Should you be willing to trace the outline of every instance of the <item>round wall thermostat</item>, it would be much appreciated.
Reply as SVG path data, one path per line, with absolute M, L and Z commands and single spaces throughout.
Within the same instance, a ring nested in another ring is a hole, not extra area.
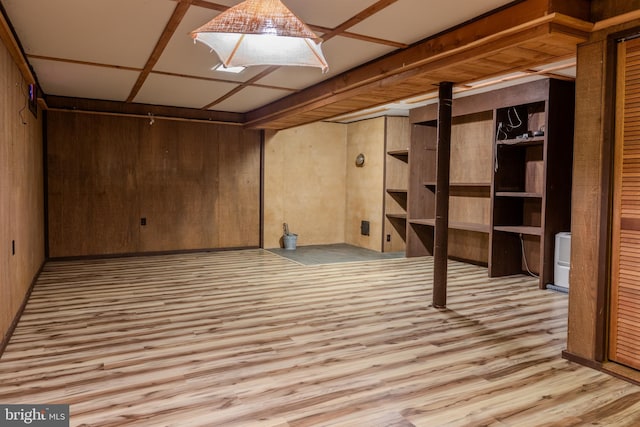
M 365 161 L 365 157 L 363 153 L 361 153 L 356 156 L 355 163 L 357 167 L 361 167 L 364 165 Z

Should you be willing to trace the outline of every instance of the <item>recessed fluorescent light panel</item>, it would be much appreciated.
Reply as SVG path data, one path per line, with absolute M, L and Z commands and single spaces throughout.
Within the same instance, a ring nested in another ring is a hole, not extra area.
M 241 66 L 227 67 L 226 67 L 222 64 L 220 64 L 213 68 L 215 71 L 219 71 L 224 72 L 233 73 L 237 74 L 240 73 L 246 69 L 246 67 Z

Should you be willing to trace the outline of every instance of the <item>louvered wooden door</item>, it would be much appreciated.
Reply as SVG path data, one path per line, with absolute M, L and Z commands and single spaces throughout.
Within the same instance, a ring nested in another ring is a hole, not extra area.
M 610 320 L 610 335 L 609 358 L 614 361 L 640 370 L 640 38 L 620 43 L 618 49 L 618 59 L 615 160 L 612 259 L 612 286 Z

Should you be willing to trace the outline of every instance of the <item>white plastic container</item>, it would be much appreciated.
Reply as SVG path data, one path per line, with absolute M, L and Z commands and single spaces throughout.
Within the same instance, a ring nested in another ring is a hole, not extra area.
M 561 232 L 556 234 L 555 239 L 555 250 L 554 281 L 554 285 L 569 289 L 570 256 L 571 248 L 571 232 Z

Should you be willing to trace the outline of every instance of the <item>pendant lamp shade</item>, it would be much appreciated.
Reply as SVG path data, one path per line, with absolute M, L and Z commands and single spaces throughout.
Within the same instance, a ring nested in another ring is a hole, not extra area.
M 223 12 L 206 24 L 190 33 L 194 40 L 204 43 L 216 52 L 225 67 L 261 65 L 284 65 L 320 67 L 324 73 L 329 69 L 321 49 L 321 39 L 279 0 L 247 0 Z

